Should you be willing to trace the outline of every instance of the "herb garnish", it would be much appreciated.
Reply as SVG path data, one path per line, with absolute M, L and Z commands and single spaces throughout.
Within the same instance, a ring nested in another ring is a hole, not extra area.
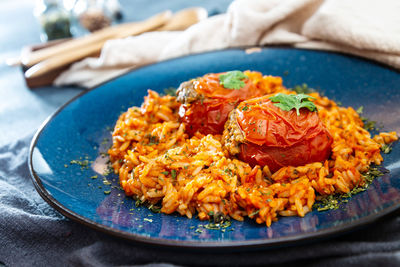
M 135 202 L 135 206 L 138 207 L 144 203 L 139 199 L 138 198 Z
M 310 99 L 316 99 L 313 97 L 308 95 L 302 94 L 292 95 L 288 95 L 280 93 L 277 94 L 269 98 L 272 102 L 277 102 L 273 104 L 283 110 L 288 111 L 295 109 L 298 116 L 300 115 L 300 111 L 299 113 L 300 108 L 307 108 L 311 111 L 315 111 L 317 109 L 314 103 L 309 100 Z
M 364 124 L 363 128 L 370 131 L 377 130 L 376 123 L 376 121 L 372 121 L 364 117 L 360 117 L 362 121 Z
M 176 179 L 177 174 L 176 170 L 171 170 L 171 175 L 173 179 Z
M 244 83 L 243 79 L 248 78 L 243 72 L 236 70 L 234 71 L 226 72 L 225 74 L 221 74 L 219 77 L 220 84 L 224 86 L 224 88 L 229 89 L 233 89 L 238 90 L 245 86 L 245 81 Z
M 392 148 L 391 144 L 383 144 L 381 148 L 382 152 L 386 154 L 389 154 L 391 152 Z
M 231 224 L 230 217 L 225 215 L 221 212 L 213 213 L 215 212 L 211 211 L 208 213 L 209 217 L 209 223 L 204 225 L 199 225 L 199 227 L 203 227 L 206 229 L 211 230 L 220 230 L 223 232 L 225 232 L 225 228 L 227 228 L 231 226 Z M 200 233 L 203 231 L 199 228 L 194 231 Z
M 164 91 L 164 95 L 176 96 L 174 95 L 176 95 L 176 91 L 177 89 L 173 87 L 168 87 L 170 88 L 165 88 Z
M 249 215 L 250 218 L 256 215 L 261 211 L 259 210 L 257 210 L 255 211 L 250 214 Z
M 360 106 L 356 111 L 360 116 L 360 118 L 362 121 L 364 125 L 363 128 L 369 131 L 379 130 L 379 128 L 383 128 L 383 125 L 379 125 L 377 128 L 376 121 L 372 121 L 367 118 L 363 116 L 361 116 L 363 114 L 364 108 L 363 106 Z
M 367 172 L 362 176 L 365 182 L 365 186 L 357 186 L 353 188 L 350 192 L 342 194 L 331 195 L 325 196 L 318 202 L 314 203 L 313 208 L 319 211 L 334 210 L 340 208 L 341 203 L 347 203 L 349 198 L 358 193 L 365 191 L 375 178 L 385 174 L 375 166 L 371 166 Z
M 80 166 L 81 168 L 81 170 L 88 169 L 89 167 L 89 163 L 90 163 L 88 159 L 84 159 L 86 160 L 72 160 L 71 159 L 70 164 L 76 164 Z
M 111 185 L 112 183 L 110 181 L 105 178 L 103 178 L 103 184 L 106 185 Z
M 161 208 L 152 204 L 151 203 L 148 207 L 148 209 L 152 211 L 152 212 L 159 213 L 161 212 Z
M 315 89 L 308 87 L 308 85 L 304 83 L 301 85 L 297 85 L 290 89 L 290 90 L 294 91 L 298 94 L 308 94 L 316 91 L 315 90 Z

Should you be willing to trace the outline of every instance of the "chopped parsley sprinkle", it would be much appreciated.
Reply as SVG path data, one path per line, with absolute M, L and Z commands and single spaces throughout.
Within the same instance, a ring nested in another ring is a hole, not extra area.
M 171 175 L 173 179 L 176 179 L 177 175 L 177 174 L 176 170 L 171 170 Z
M 108 138 L 103 138 L 102 143 L 101 141 L 101 145 L 103 145 L 108 144 L 109 140 Z
M 135 206 L 138 207 L 142 204 L 144 203 L 139 199 L 137 199 L 135 203 Z
M 88 169 L 89 167 L 89 160 L 87 159 L 83 160 L 72 160 L 71 159 L 70 164 L 75 164 L 80 166 L 81 168 L 81 170 Z
M 201 224 L 197 227 L 200 227 L 194 232 L 198 232 L 200 233 L 204 231 L 200 228 L 204 228 L 208 230 L 221 230 L 221 232 L 225 232 L 225 228 L 227 228 L 231 226 L 231 222 L 229 216 L 227 216 L 220 212 L 215 213 L 211 211 L 207 214 L 210 216 L 209 221 L 209 223 L 204 225 Z
M 176 91 L 177 89 L 173 87 L 169 87 L 169 88 L 164 89 L 164 94 L 167 95 L 174 96 L 176 95 Z
M 347 203 L 349 198 L 358 193 L 365 191 L 375 178 L 385 174 L 375 166 L 371 166 L 367 172 L 362 176 L 365 182 L 365 186 L 357 186 L 353 188 L 350 192 L 342 194 L 330 195 L 322 197 L 321 200 L 317 201 L 312 207 L 318 211 L 334 210 L 339 209 L 342 203 Z
M 149 141 L 147 145 L 150 146 L 159 144 L 159 138 L 156 136 L 150 135 L 145 136 L 149 139 Z
M 383 128 L 384 127 L 381 123 L 378 127 L 376 121 L 369 120 L 368 118 L 361 116 L 360 117 L 364 125 L 363 128 L 369 131 L 379 130 Z
M 249 217 L 252 217 L 256 215 L 260 212 L 260 210 L 256 210 L 258 211 L 255 211 L 249 214 Z
M 226 173 L 230 176 L 233 176 L 232 170 L 231 170 L 228 168 L 227 168 L 223 171 Z
M 162 171 L 164 172 L 160 172 L 165 175 L 169 175 L 169 172 L 167 171 Z
M 391 144 L 385 144 L 383 146 L 382 144 L 381 150 L 384 152 L 382 153 L 389 154 L 391 152 L 392 148 Z
M 231 224 L 230 220 L 228 220 L 221 223 L 213 223 L 211 222 L 205 225 L 204 224 L 204 228 L 208 229 L 209 230 L 222 230 L 220 231 L 225 232 L 225 230 L 224 228 L 231 226 Z
M 364 117 L 361 117 L 361 119 L 363 122 L 364 123 L 364 127 L 363 128 L 370 131 L 376 130 L 376 121 L 371 121 Z
M 290 90 L 294 91 L 298 94 L 307 94 L 315 92 L 315 89 L 308 87 L 308 85 L 304 83 L 301 85 L 297 85 L 290 89 Z
M 106 176 L 107 176 L 113 172 L 113 169 L 111 165 L 109 165 L 111 164 L 107 165 L 107 169 L 104 171 L 103 175 Z
M 103 184 L 106 185 L 111 185 L 111 182 L 104 178 L 103 180 Z
M 161 208 L 152 204 L 151 203 L 148 207 L 148 209 L 152 211 L 152 212 L 159 213 L 161 212 Z

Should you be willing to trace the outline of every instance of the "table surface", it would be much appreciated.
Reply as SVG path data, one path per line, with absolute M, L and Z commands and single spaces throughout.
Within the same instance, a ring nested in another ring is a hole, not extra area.
M 60 265 L 68 265 L 72 264 L 105 266 L 110 265 L 146 264 L 156 262 L 184 265 L 247 265 L 250 261 L 252 265 L 275 264 L 284 262 L 290 265 L 305 263 L 311 266 L 322 264 L 328 266 L 347 264 L 353 266 L 383 264 L 393 266 L 400 264 L 400 221 L 398 212 L 386 217 L 364 229 L 339 237 L 313 244 L 306 244 L 300 248 L 286 248 L 281 251 L 269 251 L 265 252 L 213 254 L 196 257 L 196 252 L 189 252 L 180 257 L 177 251 L 161 251 L 129 243 L 92 230 L 60 216 L 51 225 L 44 222 L 40 233 L 29 229 L 29 225 L 9 218 L 0 218 L 0 238 L 6 245 L 0 251 L 0 265 L 4 264 L 12 266 L 54 264 L 54 260 L 60 260 Z M 40 42 L 40 28 L 33 14 L 34 0 L 14 0 L 12 1 L 0 1 L 0 87 L 0 188 L 6 182 L 14 186 L 23 182 L 28 183 L 30 179 L 26 164 L 27 151 L 30 139 L 44 120 L 63 104 L 83 90 L 75 87 L 56 88 L 52 86 L 31 90 L 26 86 L 20 68 L 5 66 L 4 59 L 17 57 L 24 46 Z M 133 21 L 143 19 L 150 15 L 167 9 L 176 10 L 191 6 L 203 6 L 211 13 L 224 13 L 231 0 L 193 0 L 189 1 L 181 0 L 158 1 L 154 0 L 121 0 L 124 12 L 124 21 Z M 40 198 L 30 185 L 29 197 L 35 200 L 38 205 L 46 205 Z M 29 213 L 20 213 L 18 219 L 36 222 Z M 25 158 L 22 165 L 14 164 L 13 160 L 19 157 Z M 47 228 L 55 226 L 62 232 L 58 235 Z M 0 205 L 8 201 L 0 191 Z M 44 245 L 40 239 L 50 239 Z M 117 260 L 112 255 L 123 255 Z

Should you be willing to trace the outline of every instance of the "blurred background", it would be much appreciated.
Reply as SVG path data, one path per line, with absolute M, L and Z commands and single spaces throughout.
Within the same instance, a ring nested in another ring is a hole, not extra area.
M 18 59 L 23 52 L 45 45 L 47 41 L 56 42 L 61 39 L 84 36 L 91 32 L 106 26 L 135 21 L 141 21 L 157 13 L 167 10 L 175 11 L 194 6 L 204 7 L 210 16 L 225 12 L 231 0 L 193 0 L 189 1 L 181 0 L 170 0 L 166 1 L 156 0 L 41 0 L 34 1 L 29 0 L 1 0 L 0 5 L 0 110 L 0 129 L 9 129 L 0 133 L 0 146 L 8 143 L 13 140 L 32 134 L 45 119 L 61 105 L 83 90 L 76 87 L 69 87 L 57 88 L 50 85 L 30 86 L 24 78 L 24 74 L 20 66 L 10 67 L 5 63 L 11 59 Z M 36 87 L 33 92 L 27 86 Z

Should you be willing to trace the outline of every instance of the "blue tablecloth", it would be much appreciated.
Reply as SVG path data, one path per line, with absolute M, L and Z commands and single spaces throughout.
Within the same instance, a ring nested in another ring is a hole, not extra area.
M 27 164 L 29 145 L 34 133 L 45 118 L 63 104 L 82 90 L 78 88 L 62 88 L 46 87 L 31 91 L 25 86 L 20 69 L 7 67 L 2 62 L 0 69 L 0 265 L 13 266 L 65 266 L 76 265 L 80 266 L 139 265 L 160 266 L 181 265 L 200 266 L 209 265 L 232 266 L 276 265 L 343 266 L 400 266 L 400 212 L 394 213 L 381 219 L 377 222 L 357 231 L 322 241 L 275 249 L 246 252 L 214 251 L 204 251 L 157 248 L 123 240 L 107 235 L 65 218 L 47 204 L 38 194 L 32 184 Z M 23 45 L 39 42 L 39 27 L 32 13 L 33 1 L 28 0 L 0 1 L 0 61 L 9 57 L 18 56 Z M 194 0 L 190 1 L 178 0 L 162 1 L 139 0 L 131 1 L 120 1 L 124 7 L 125 20 L 138 20 L 168 8 L 175 10 L 188 6 L 199 5 L 206 7 L 211 13 L 224 12 L 230 1 Z

